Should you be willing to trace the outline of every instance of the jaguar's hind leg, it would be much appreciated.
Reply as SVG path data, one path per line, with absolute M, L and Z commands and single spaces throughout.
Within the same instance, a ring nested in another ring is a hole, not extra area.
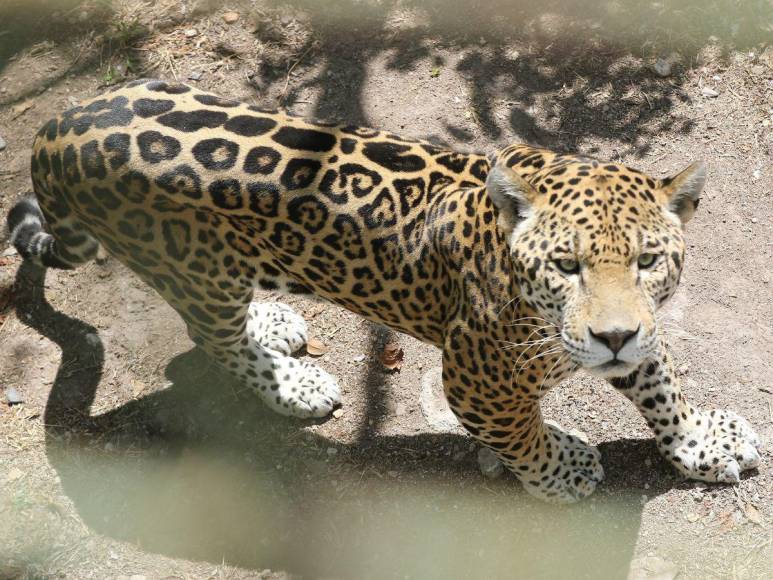
M 260 396 L 267 406 L 281 414 L 305 418 L 326 416 L 340 401 L 340 390 L 335 379 L 325 371 L 310 363 L 292 358 L 285 354 L 301 344 L 305 336 L 305 322 L 301 328 L 302 319 L 287 307 L 283 309 L 271 304 L 265 309 L 251 303 L 252 289 L 224 290 L 209 285 L 204 287 L 183 279 L 182 274 L 170 275 L 171 269 L 151 275 L 139 268 L 138 273 L 166 299 L 185 320 L 191 339 L 221 365 Z M 293 326 L 293 332 L 280 337 L 272 334 L 272 325 L 285 330 Z M 272 340 L 266 340 L 266 336 L 273 336 Z

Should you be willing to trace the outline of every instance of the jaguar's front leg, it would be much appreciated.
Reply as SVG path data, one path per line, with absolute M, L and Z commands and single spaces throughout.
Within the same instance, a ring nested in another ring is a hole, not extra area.
M 557 361 L 536 358 L 531 366 L 519 373 L 513 373 L 512 360 L 507 360 L 494 348 L 488 348 L 487 360 L 480 360 L 479 340 L 492 347 L 487 337 L 476 338 L 473 333 L 458 329 L 451 333 L 443 353 L 443 377 L 445 393 L 450 406 L 462 424 L 480 443 L 493 450 L 507 467 L 516 475 L 529 493 L 543 500 L 558 503 L 572 503 L 590 495 L 604 476 L 599 451 L 578 438 L 568 434 L 555 425 L 544 422 L 540 410 L 540 402 L 547 370 Z
M 691 406 L 683 395 L 664 341 L 662 340 L 657 356 L 641 365 L 634 373 L 624 378 L 612 379 L 611 383 L 636 405 L 653 431 L 660 453 L 687 477 L 704 481 L 735 483 L 739 481 L 741 472 L 757 467 L 760 461 L 760 439 L 746 420 L 731 411 L 721 410 L 701 411 Z

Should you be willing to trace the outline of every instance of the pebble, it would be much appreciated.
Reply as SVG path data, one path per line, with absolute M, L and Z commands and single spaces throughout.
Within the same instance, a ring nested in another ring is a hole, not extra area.
M 635 559 L 631 561 L 630 567 L 628 575 L 628 580 L 672 580 L 677 576 L 678 568 L 674 563 L 655 556 L 647 556 L 647 557 Z
M 758 224 L 758 218 L 751 218 L 751 222 L 756 224 L 757 222 Z
M 701 91 L 701 93 L 704 97 L 711 98 L 715 98 L 719 96 L 719 93 L 714 89 L 710 87 L 703 87 Z
M 752 172 L 752 176 L 754 180 L 758 180 L 761 176 L 761 171 L 758 169 L 757 169 Z M 0 149 L 1 151 L 1 147 Z
M 497 479 L 504 473 L 504 466 L 495 453 L 488 448 L 483 447 L 478 450 L 477 459 L 480 470 L 484 477 L 491 479 Z
M 203 75 L 204 74 L 200 71 L 195 71 L 188 74 L 188 79 L 194 81 L 198 81 L 202 79 Z
M 194 37 L 198 35 L 198 30 L 195 28 L 189 28 L 191 29 L 186 29 L 184 33 L 186 37 L 190 38 Z
M 442 383 L 442 368 L 438 366 L 430 369 L 423 374 L 421 381 L 420 406 L 424 417 L 428 425 L 436 432 L 449 432 L 464 433 L 463 429 L 449 407 L 444 394 Z
M 223 14 L 223 19 L 227 24 L 231 24 L 235 23 L 239 20 L 240 16 L 237 12 L 230 11 Z
M 656 60 L 653 66 L 653 69 L 659 77 L 668 77 L 672 71 L 672 67 L 670 63 L 664 59 L 660 58 Z
M 22 404 L 24 401 L 21 395 L 14 387 L 9 387 L 11 388 L 6 389 L 5 394 L 6 400 L 9 406 L 10 405 Z
M 342 409 L 341 410 L 340 408 L 333 411 L 332 416 L 336 419 L 338 419 L 342 417 L 344 413 Z
M 0 151 L 2 151 L 7 147 L 7 143 L 1 136 L 0 138 Z

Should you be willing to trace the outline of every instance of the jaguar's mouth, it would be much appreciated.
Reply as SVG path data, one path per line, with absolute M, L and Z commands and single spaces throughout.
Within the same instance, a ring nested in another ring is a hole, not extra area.
M 586 370 L 593 375 L 608 379 L 626 376 L 630 374 L 635 370 L 637 365 L 627 362 L 615 358 L 611 360 L 592 367 L 586 367 Z

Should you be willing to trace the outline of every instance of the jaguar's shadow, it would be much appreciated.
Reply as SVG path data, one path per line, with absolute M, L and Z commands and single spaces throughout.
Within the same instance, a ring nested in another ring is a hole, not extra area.
M 634 550 L 641 519 L 641 488 L 635 482 L 648 481 L 644 458 L 658 461 L 651 441 L 618 440 L 603 447 L 609 479 L 593 499 L 570 508 L 547 506 L 526 496 L 509 475 L 494 481 L 481 479 L 473 453 L 451 457 L 453 450 L 468 448 L 470 440 L 456 434 L 422 434 L 414 436 L 374 436 L 369 446 L 338 444 L 300 426 L 307 424 L 270 414 L 252 397 L 236 394 L 238 387 L 193 349 L 173 359 L 166 369 L 169 387 L 95 417 L 89 411 L 102 375 L 103 351 L 92 327 L 54 311 L 42 294 L 43 273 L 24 265 L 17 276 L 18 318 L 62 347 L 62 361 L 45 412 L 47 457 L 83 520 L 96 532 L 166 555 L 259 568 L 283 569 L 311 577 L 364 578 L 418 577 L 425 578 L 512 577 L 515 569 L 520 577 L 625 577 Z M 660 478 L 646 493 L 651 497 L 663 492 L 678 481 Z

